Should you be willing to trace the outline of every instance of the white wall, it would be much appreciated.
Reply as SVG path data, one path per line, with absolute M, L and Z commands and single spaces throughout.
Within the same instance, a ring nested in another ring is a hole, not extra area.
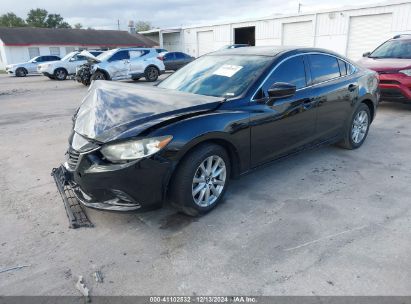
M 0 39 L 0 49 L 1 55 L 3 59 L 3 63 L 0 62 L 0 69 L 4 69 L 7 64 L 19 63 L 28 61 L 30 59 L 29 54 L 29 47 L 38 47 L 39 49 L 40 55 L 50 55 L 50 47 L 60 47 L 60 57 L 66 56 L 66 48 L 71 47 L 75 49 L 84 48 L 83 46 L 74 45 L 60 46 L 42 46 L 38 45 L 24 46 L 4 46 Z M 101 46 L 87 46 L 88 49 L 99 49 Z
M 193 56 L 198 56 L 197 43 L 197 32 L 213 30 L 214 34 L 214 38 L 213 49 L 216 50 L 225 45 L 234 43 L 233 32 L 236 27 L 256 26 L 256 46 L 282 45 L 283 24 L 288 23 L 306 21 L 312 21 L 313 27 L 312 46 L 329 49 L 346 56 L 349 31 L 350 16 L 356 16 L 389 13 L 393 13 L 393 22 L 390 32 L 391 37 L 399 33 L 407 33 L 411 32 L 411 2 L 405 3 L 386 5 L 367 8 L 350 9 L 332 12 L 326 12 L 292 16 L 280 17 L 269 19 L 244 22 L 184 28 L 182 33 L 181 50 Z M 384 36 L 380 39 L 382 43 L 388 38 Z M 378 28 L 376 28 L 376 33 L 378 36 Z

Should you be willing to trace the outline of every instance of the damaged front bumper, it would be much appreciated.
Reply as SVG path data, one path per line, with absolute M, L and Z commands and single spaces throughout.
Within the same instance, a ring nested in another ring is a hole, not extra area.
M 82 207 L 76 197 L 72 186 L 70 183 L 71 179 L 70 172 L 66 170 L 63 165 L 53 169 L 51 174 L 53 177 L 64 204 L 66 212 L 69 222 L 69 227 L 73 229 L 83 227 L 93 227 L 93 225 L 88 218 Z

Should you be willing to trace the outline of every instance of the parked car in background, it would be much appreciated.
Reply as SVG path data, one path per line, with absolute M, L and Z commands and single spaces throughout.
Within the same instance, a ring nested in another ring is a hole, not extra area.
M 82 55 L 88 57 L 88 62 L 78 69 L 76 75 L 76 80 L 86 85 L 90 84 L 90 80 L 119 80 L 128 79 L 137 80 L 144 76 L 147 81 L 156 81 L 159 75 L 165 72 L 165 68 L 163 62 L 157 58 L 159 56 L 155 48 L 119 48 L 107 51 L 97 57 L 88 54 L 82 53 Z
M 163 53 L 169 52 L 165 49 L 161 48 L 156 48 L 157 53 L 160 53 L 158 54 Z
M 65 202 L 63 189 L 72 188 L 77 199 L 85 206 L 102 210 L 129 211 L 158 206 L 168 198 L 178 210 L 193 216 L 206 213 L 220 202 L 227 188 L 230 179 L 272 161 L 305 149 L 327 143 L 338 143 L 345 149 L 357 149 L 364 143 L 376 112 L 379 96 L 377 76 L 375 72 L 359 67 L 344 57 L 330 51 L 311 48 L 252 47 L 218 51 L 201 57 L 171 75 L 155 87 L 100 81 L 95 82 L 73 118 L 73 125 L 66 162 L 52 172 Z
M 160 54 L 159 59 L 163 61 L 165 66 L 166 71 L 167 70 L 173 70 L 175 71 L 189 63 L 195 59 L 195 58 L 187 54 L 180 52 L 167 52 L 169 53 Z
M 37 67 L 41 63 L 59 60 L 62 59 L 58 56 L 52 55 L 45 55 L 43 56 L 38 56 L 33 58 L 27 62 L 19 63 L 8 65 L 6 67 L 6 72 L 10 75 L 14 75 L 18 77 L 24 77 L 28 75 L 29 74 L 38 74 Z
M 229 49 L 239 48 L 244 47 L 248 47 L 251 45 L 245 44 L 234 44 L 230 45 L 227 45 L 222 47 L 220 50 Z
M 385 42 L 374 50 L 373 52 L 368 52 L 364 54 L 362 59 L 358 63 L 365 67 L 376 71 L 379 75 L 379 86 L 381 90 L 381 101 L 411 102 L 411 35 L 398 35 Z
M 87 58 L 81 55 L 80 56 L 80 51 L 75 51 L 68 54 L 59 61 L 54 61 L 46 63 L 40 64 L 37 67 L 37 71 L 45 76 L 49 77 L 50 79 L 61 80 L 65 80 L 69 74 L 70 75 L 75 74 L 76 70 L 76 67 L 86 62 Z M 97 56 L 103 52 L 101 51 L 94 51 L 88 51 L 95 56 Z

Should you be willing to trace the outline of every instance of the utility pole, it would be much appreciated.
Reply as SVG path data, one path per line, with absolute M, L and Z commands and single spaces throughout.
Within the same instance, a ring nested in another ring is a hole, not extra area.
M 302 13 L 301 12 L 302 3 L 301 5 L 301 3 L 298 3 L 298 14 Z
M 120 22 L 118 18 L 117 22 L 118 30 L 120 30 Z

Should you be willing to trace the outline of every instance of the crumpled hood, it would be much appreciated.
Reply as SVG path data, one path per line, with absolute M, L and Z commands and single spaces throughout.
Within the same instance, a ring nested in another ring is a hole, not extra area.
M 220 104 L 223 98 L 206 96 L 188 93 L 148 86 L 108 81 L 104 81 L 99 80 L 93 82 L 75 117 L 74 126 L 74 131 L 86 138 L 103 143 L 116 139 L 125 138 L 137 135 L 146 129 L 154 125 L 162 122 L 182 115 L 211 110 L 217 108 Z
M 78 55 L 81 55 L 85 57 L 90 61 L 94 62 L 99 63 L 102 61 L 100 60 L 95 56 L 93 55 L 89 52 L 90 51 L 84 50 Z
M 407 59 L 387 58 L 372 58 L 364 57 L 358 61 L 358 64 L 364 67 L 378 72 L 385 71 L 395 71 L 403 69 L 410 68 L 411 64 L 411 59 Z

